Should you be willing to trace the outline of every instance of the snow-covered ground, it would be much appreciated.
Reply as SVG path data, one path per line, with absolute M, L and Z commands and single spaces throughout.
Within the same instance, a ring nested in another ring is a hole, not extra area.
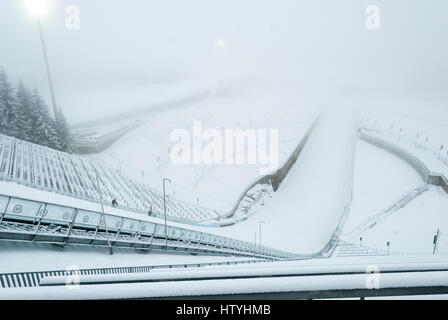
M 230 165 L 226 164 L 218 165 L 173 165 L 170 155 L 174 142 L 170 141 L 170 133 L 176 129 L 185 129 L 192 133 L 193 121 L 200 121 L 203 130 L 216 129 L 222 132 L 226 129 L 279 129 L 279 167 L 287 160 L 314 122 L 320 106 L 316 104 L 309 105 L 300 97 L 288 97 L 285 93 L 271 90 L 261 93 L 247 85 L 218 96 L 212 95 L 207 99 L 186 108 L 157 113 L 143 125 L 130 132 L 100 155 L 103 160 L 116 167 L 121 169 L 126 173 L 156 189 L 162 190 L 162 177 L 170 177 L 173 183 L 167 187 L 168 193 L 183 200 L 223 212 L 231 210 L 244 189 L 260 176 L 260 165 Z
M 416 171 L 405 162 L 394 155 L 360 139 L 357 144 L 353 189 L 353 203 L 344 227 L 342 239 L 359 244 L 359 237 L 363 238 L 362 245 L 387 252 L 387 242 L 390 242 L 390 249 L 392 253 L 432 253 L 433 247 L 433 237 L 437 230 L 441 230 L 440 241 L 438 251 L 446 253 L 447 243 L 444 239 L 443 231 L 448 223 L 448 217 L 444 212 L 448 196 L 441 188 L 426 186 Z M 259 221 L 264 221 L 268 223 L 262 225 L 263 242 L 274 247 L 280 246 L 287 235 L 289 226 L 296 221 L 306 225 L 309 216 L 294 218 L 291 211 L 295 204 L 277 200 L 285 198 L 284 188 L 280 188 L 278 192 L 271 195 L 272 200 L 267 200 L 264 207 L 251 210 L 249 220 L 232 227 L 223 228 L 234 237 L 244 237 L 248 242 L 255 233 L 259 234 Z M 427 150 L 416 147 L 405 140 L 386 136 L 390 140 L 421 158 L 432 171 L 441 172 L 446 172 L 448 167 L 434 155 Z M 298 232 L 293 235 L 294 241 L 300 241 L 302 245 L 301 250 L 307 245 L 313 247 L 313 251 L 317 251 L 313 244 L 324 234 L 324 228 L 319 227 L 306 236 Z M 384 210 L 403 198 L 403 208 L 384 213 Z M 278 217 L 285 211 L 285 220 L 289 225 L 280 224 Z M 363 226 L 359 234 L 354 232 L 358 226 Z M 294 170 L 298 169 L 297 163 L 290 175 L 295 176 Z M 273 236 L 269 236 L 269 229 L 274 230 Z M 323 223 L 319 226 L 328 226 L 330 223 Z M 293 178 L 287 177 L 285 184 Z M 409 194 L 410 198 L 406 199 Z
M 437 231 L 440 230 L 438 252 L 448 252 L 448 239 L 446 235 L 448 231 L 448 195 L 439 187 L 431 187 L 431 189 L 419 196 L 404 207 L 362 234 L 363 239 L 363 243 L 368 246 L 387 250 L 386 242 L 390 241 L 390 251 L 397 253 L 433 253 L 433 238 Z
M 266 275 L 252 279 L 225 279 L 184 281 L 180 282 L 172 281 L 104 285 L 93 285 L 81 286 L 76 289 L 65 286 L 55 287 L 23 288 L 9 289 L 0 291 L 0 299 L 34 299 L 38 298 L 55 299 L 87 299 L 133 298 L 211 294 L 255 293 L 278 292 L 305 291 L 340 289 L 367 289 L 369 284 L 384 288 L 392 288 L 414 286 L 438 286 L 447 284 L 446 272 L 436 270 L 447 268 L 446 255 L 423 255 L 419 256 L 399 256 L 344 258 L 262 263 L 246 265 L 208 267 L 199 269 L 181 271 L 177 270 L 162 270 L 134 276 L 138 278 L 155 278 L 160 277 L 164 278 L 185 276 L 236 275 Z M 345 272 L 347 271 L 360 273 L 351 275 L 309 275 L 330 272 Z M 408 272 L 396 273 L 370 274 L 369 270 L 376 272 L 395 270 Z M 294 276 L 275 278 L 269 276 L 277 274 L 295 274 L 307 276 Z M 105 276 L 110 279 L 123 279 L 129 277 L 125 275 Z M 418 273 L 418 270 L 435 270 L 431 272 Z
M 356 138 L 347 133 L 347 123 L 338 122 L 345 130 L 336 130 L 334 125 L 317 126 L 299 160 L 277 193 L 272 194 L 272 199 L 252 212 L 248 220 L 231 227 L 221 228 L 207 228 L 207 231 L 250 241 L 258 230 L 260 221 L 265 221 L 262 225 L 263 244 L 281 249 L 292 249 L 284 243 L 300 246 L 301 253 L 319 251 L 313 245 L 320 240 L 320 247 L 326 244 L 343 213 L 332 210 L 322 211 L 323 208 L 343 207 L 343 203 L 339 201 L 343 190 L 351 189 L 351 180 L 346 180 L 347 188 L 342 188 L 341 180 L 333 176 L 331 181 L 337 181 L 338 190 L 320 188 L 320 194 L 326 193 L 325 198 L 333 203 L 318 204 L 306 193 L 296 193 L 301 184 L 315 195 L 319 179 L 315 179 L 316 189 L 313 188 L 312 176 L 303 172 L 317 172 L 328 175 L 330 169 L 318 171 L 320 163 L 315 159 L 322 159 L 333 151 L 350 145 Z M 333 267 L 348 270 L 355 267 L 364 269 L 374 266 L 382 270 L 399 265 L 418 269 L 430 265 L 434 267 L 446 262 L 448 243 L 444 238 L 444 229 L 448 228 L 448 217 L 444 212 L 448 204 L 448 197 L 444 191 L 436 187 L 431 188 L 411 201 L 403 208 L 382 220 L 372 228 L 362 233 L 363 246 L 386 250 L 386 240 L 391 242 L 391 256 L 382 256 L 318 259 L 290 262 L 263 263 L 249 266 L 237 266 L 237 270 L 249 270 L 271 273 L 288 268 L 323 270 Z M 122 284 L 89 286 L 76 291 L 64 288 L 8 289 L 8 295 L 2 298 L 32 298 L 45 297 L 74 299 L 78 298 L 131 297 L 211 293 L 216 294 L 227 294 L 235 292 L 265 292 L 346 288 L 365 288 L 367 275 L 323 277 L 291 277 L 283 279 L 239 280 L 217 280 L 196 282 L 182 282 L 183 286 L 151 283 L 143 284 Z M 358 139 L 355 148 L 336 154 L 351 155 L 354 159 L 345 172 L 335 171 L 341 178 L 354 169 L 353 178 L 353 199 L 351 211 L 346 221 L 344 233 L 348 232 L 366 219 L 375 215 L 411 188 L 422 184 L 421 179 L 415 171 L 404 162 L 393 155 Z M 23 245 L 2 247 L 0 253 L 8 262 L 2 270 L 21 271 L 30 271 L 30 267 L 23 263 L 23 256 L 30 257 L 38 261 L 36 270 L 63 269 L 71 265 L 82 267 L 103 266 L 123 266 L 134 265 L 223 261 L 234 258 L 175 256 L 137 254 L 119 250 L 115 256 L 109 256 L 101 249 L 86 250 L 79 248 L 58 249 L 31 244 L 32 250 Z M 381 275 L 381 288 L 415 285 L 441 285 L 446 277 L 444 272 L 406 273 L 398 275 Z M 437 229 L 442 230 L 438 254 L 432 255 L 432 237 Z M 299 208 L 309 208 L 317 210 L 311 215 L 297 209 L 297 215 L 291 215 L 291 210 L 285 210 L 295 206 Z M 328 128 L 339 134 L 328 135 Z M 211 267 L 208 272 L 224 269 Z M 232 273 L 232 268 L 225 267 L 226 271 Z M 338 160 L 349 163 L 346 158 Z M 283 204 L 284 210 L 278 210 Z M 200 230 L 204 228 L 192 227 Z
M 401 136 L 402 137 L 431 148 L 437 151 L 442 155 L 446 157 L 448 154 L 448 123 L 446 99 L 430 96 L 423 97 L 412 94 L 407 94 L 406 97 L 402 96 L 387 97 L 387 99 L 372 98 L 367 101 L 364 113 L 364 124 L 375 127 L 383 132 Z M 439 150 L 442 144 L 444 146 L 443 150 Z M 424 154 L 419 154 L 418 157 L 426 155 Z M 400 144 L 405 142 L 402 138 Z M 432 165 L 437 165 L 433 162 Z M 432 169 L 437 171 L 437 168 Z
M 301 254 L 318 252 L 326 245 L 340 223 L 348 197 L 352 189 L 352 172 L 354 166 L 353 202 L 344 227 L 344 239 L 358 242 L 358 236 L 364 236 L 363 245 L 385 250 L 385 241 L 393 241 L 387 232 L 375 231 L 380 225 L 393 231 L 395 236 L 391 250 L 395 252 L 426 252 L 431 249 L 431 238 L 433 233 L 444 225 L 443 215 L 437 218 L 444 206 L 443 192 L 439 192 L 442 197 L 432 197 L 430 201 L 420 194 L 401 210 L 381 219 L 375 227 L 365 232 L 346 238 L 356 227 L 379 213 L 410 190 L 423 183 L 415 171 L 404 162 L 387 152 L 362 141 L 357 142 L 355 162 L 353 166 L 355 132 L 354 125 L 346 119 L 347 113 L 336 108 L 339 117 L 323 117 L 313 133 L 296 164 L 277 193 L 267 192 L 267 197 L 248 212 L 249 219 L 236 225 L 222 228 L 203 228 L 191 225 L 191 229 L 223 235 L 242 240 L 259 242 L 261 224 L 263 245 Z M 160 113 L 145 125 L 129 133 L 101 157 L 112 164 L 118 159 L 127 172 L 142 175 L 135 167 L 152 168 L 153 174 L 145 170 L 145 182 L 151 184 L 165 176 L 170 177 L 174 182 L 168 186 L 169 193 L 177 197 L 199 200 L 200 205 L 220 206 L 222 210 L 224 202 L 230 208 L 241 193 L 259 174 L 257 166 L 173 166 L 169 157 L 169 132 L 178 127 L 188 128 L 192 120 L 203 119 L 204 127 L 213 127 L 218 124 L 240 127 L 259 127 L 254 123 L 278 124 L 284 138 L 281 145 L 281 164 L 290 155 L 315 119 L 315 110 L 304 109 L 306 116 L 298 113 L 295 120 L 286 119 L 282 114 L 271 113 L 276 117 L 260 120 L 260 113 L 254 114 L 250 108 L 244 112 L 245 116 L 237 121 L 232 116 L 215 118 L 207 112 L 207 100 L 187 109 Z M 31 199 L 41 200 L 99 211 L 100 205 L 8 183 L 1 182 L 2 190 L 19 197 L 25 195 Z M 435 220 L 429 219 L 426 229 L 419 232 L 403 231 L 403 235 L 395 239 L 402 228 L 398 226 L 401 221 L 392 219 L 408 209 L 414 215 L 422 209 L 414 207 L 418 199 L 428 215 L 435 215 Z M 396 144 L 408 147 L 434 171 L 444 172 L 446 165 L 425 149 L 417 148 L 406 140 L 390 137 Z M 239 95 L 209 98 L 214 107 L 241 108 L 247 96 Z M 136 218 L 135 214 L 108 207 L 106 212 Z M 425 243 L 423 247 L 414 246 L 414 242 Z M 153 149 L 140 148 L 146 144 L 152 145 Z M 162 160 L 163 153 L 165 162 L 157 167 L 156 163 Z M 194 187 L 183 186 L 186 181 Z M 265 105 L 268 114 L 269 100 Z M 425 196 L 434 192 L 433 187 Z M 158 154 L 161 158 L 151 159 Z M 442 242 L 439 250 L 444 250 Z M 158 173 L 159 179 L 153 179 Z
M 384 219 L 379 219 L 373 227 L 358 235 L 363 237 L 363 243 L 368 246 L 387 250 L 386 242 L 390 242 L 390 250 L 395 253 L 431 253 L 434 248 L 433 239 L 438 230 L 440 231 L 438 247 L 436 252 L 446 252 L 447 248 L 447 242 L 443 230 L 447 229 L 448 221 L 448 217 L 446 214 L 448 196 L 444 190 L 440 187 L 430 186 L 428 190 L 419 195 L 402 208 Z M 388 132 L 377 135 L 403 148 L 414 155 L 419 159 L 433 172 L 439 172 L 446 175 L 448 168 L 440 159 L 438 153 L 417 145 L 410 137 L 395 135 L 390 135 Z M 409 132 L 409 128 L 403 127 L 402 132 Z M 390 181 L 395 183 L 395 178 Z
M 247 241 L 251 241 L 259 231 L 261 223 L 262 244 L 295 253 L 306 254 L 316 253 L 322 250 L 330 240 L 337 228 L 350 201 L 356 140 L 356 133 L 355 122 L 345 113 L 343 117 L 336 115 L 335 110 L 331 110 L 320 118 L 308 141 L 295 164 L 280 188 L 264 206 L 246 220 L 235 225 L 218 229 L 210 230 L 219 234 L 226 234 L 232 237 Z
M 422 180 L 415 170 L 400 159 L 388 152 L 370 144 L 362 140 L 358 140 L 354 176 L 354 187 L 352 207 L 344 228 L 344 233 L 349 233 L 366 219 L 381 212 L 385 207 L 391 204 L 406 192 L 413 187 L 422 184 Z

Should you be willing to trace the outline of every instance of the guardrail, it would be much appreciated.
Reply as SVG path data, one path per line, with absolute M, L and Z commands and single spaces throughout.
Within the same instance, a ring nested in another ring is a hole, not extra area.
M 18 198 L 4 195 L 0 195 L 0 240 L 37 242 L 57 244 L 64 246 L 68 244 L 109 247 L 112 254 L 114 247 L 148 250 L 159 250 L 220 255 L 230 255 L 277 260 L 284 260 L 300 258 L 300 256 L 247 242 L 178 227 L 168 224 L 165 229 L 165 225 L 151 222 L 76 208 Z
M 402 160 L 407 163 L 413 168 L 414 168 L 421 177 L 426 184 L 429 181 L 430 171 L 426 166 L 426 165 L 413 155 L 400 147 L 396 145 L 374 136 L 368 134 L 361 130 L 360 135 L 361 139 L 367 142 L 391 153 L 398 157 Z
M 373 227 L 379 222 L 384 219 L 388 216 L 402 208 L 415 198 L 428 190 L 429 190 L 429 186 L 426 184 L 415 187 L 409 190 L 405 193 L 402 196 L 380 212 L 374 215 L 369 217 L 356 226 L 353 230 L 347 233 L 346 236 L 350 238 L 361 235 L 365 231 Z
M 158 269 L 179 269 L 196 268 L 212 266 L 234 265 L 247 264 L 252 264 L 266 262 L 263 260 L 244 260 L 240 261 L 212 262 L 206 263 L 163 265 L 141 266 L 121 267 L 99 268 L 94 268 L 74 270 L 74 269 L 45 271 L 29 272 L 7 273 L 0 274 L 0 288 L 11 288 L 34 287 L 39 287 L 41 279 L 49 277 L 64 277 L 88 275 L 104 275 L 127 274 L 133 274 L 146 273 Z
M 362 128 L 360 132 L 360 137 L 365 141 L 381 148 L 395 155 L 407 163 L 417 171 L 422 178 L 425 183 L 432 185 L 439 186 L 448 194 L 448 180 L 443 174 L 431 172 L 431 170 L 420 160 L 411 153 L 405 150 L 401 147 L 396 145 L 381 138 L 370 135 L 364 131 L 380 132 L 370 129 Z

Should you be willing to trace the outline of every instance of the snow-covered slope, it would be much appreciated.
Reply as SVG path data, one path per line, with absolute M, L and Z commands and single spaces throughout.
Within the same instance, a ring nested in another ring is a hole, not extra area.
M 439 239 L 438 252 L 448 252 L 448 214 L 446 209 L 448 208 L 448 195 L 439 187 L 430 187 L 432 188 L 415 199 L 403 208 L 392 215 L 376 224 L 373 228 L 365 231 L 362 235 L 364 244 L 371 247 L 387 249 L 387 242 L 390 242 L 390 251 L 397 253 L 424 253 L 428 254 L 432 253 L 434 248 L 433 239 L 438 229 L 441 233 Z
M 172 184 L 168 186 L 168 193 L 183 200 L 223 212 L 231 211 L 244 189 L 260 176 L 260 164 L 253 165 L 247 164 L 235 165 L 223 164 L 209 165 L 205 164 L 177 165 L 173 164 L 170 158 L 170 151 L 174 144 L 169 138 L 174 129 L 185 129 L 191 133 L 194 121 L 200 122 L 203 130 L 216 129 L 222 132 L 226 129 L 279 129 L 279 167 L 286 161 L 308 131 L 315 119 L 319 109 L 319 103 L 308 104 L 299 92 L 294 95 L 264 88 L 256 91 L 249 85 L 242 85 L 236 90 L 231 90 L 225 94 L 211 96 L 207 99 L 185 108 L 155 114 L 148 122 L 127 134 L 100 155 L 101 159 L 113 166 L 122 168 L 123 172 L 141 181 L 143 170 L 145 183 L 161 192 L 163 177 L 171 178 Z M 242 152 L 247 152 L 247 147 Z
M 348 233 L 361 223 L 366 219 L 380 212 L 387 206 L 397 200 L 410 189 L 423 183 L 417 172 L 403 161 L 390 153 L 360 139 L 357 148 L 355 167 L 353 201 L 352 207 L 344 228 L 344 233 Z
M 255 214 L 245 221 L 233 226 L 222 228 L 215 232 L 250 241 L 258 234 L 261 222 L 262 244 L 300 254 L 311 254 L 320 252 L 329 242 L 336 231 L 350 203 L 352 188 L 354 159 L 357 139 L 355 118 L 347 111 L 343 113 L 338 110 L 329 110 L 319 120 L 309 139 L 292 169 L 278 191 L 266 205 Z

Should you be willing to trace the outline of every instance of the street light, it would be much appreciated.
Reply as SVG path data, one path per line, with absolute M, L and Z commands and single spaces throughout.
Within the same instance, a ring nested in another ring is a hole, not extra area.
M 217 42 L 216 40 L 216 45 L 219 47 L 224 47 L 225 43 L 223 39 L 222 38 L 218 38 Z
M 165 230 L 166 242 L 165 251 L 167 248 L 167 242 L 168 238 L 167 229 L 167 224 L 166 207 L 166 194 L 165 189 L 166 191 L 165 184 L 167 180 L 171 185 L 171 180 L 167 178 L 163 178 L 163 188 L 164 210 L 164 214 Z
M 26 0 L 26 4 L 31 15 L 38 17 L 45 15 L 48 11 L 49 7 L 49 0 Z
M 57 107 L 53 85 L 48 57 L 42 28 L 40 18 L 48 12 L 49 8 L 50 0 L 27 0 L 26 4 L 31 15 L 35 17 L 37 20 L 40 37 L 45 63 L 46 69 L 49 85 L 54 114 L 56 116 L 57 111 Z

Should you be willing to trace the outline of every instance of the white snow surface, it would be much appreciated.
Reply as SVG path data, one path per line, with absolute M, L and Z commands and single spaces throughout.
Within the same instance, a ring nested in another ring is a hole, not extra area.
M 348 233 L 370 216 L 376 215 L 389 205 L 395 201 L 412 187 L 423 184 L 422 180 L 415 170 L 406 163 L 394 155 L 362 140 L 358 140 L 354 176 L 354 184 L 353 201 L 351 209 L 344 228 L 344 233 Z
M 403 208 L 393 214 L 363 233 L 363 243 L 367 246 L 387 250 L 386 242 L 390 242 L 390 251 L 397 253 L 433 253 L 433 238 L 437 231 L 440 230 L 438 252 L 448 253 L 448 214 L 446 210 L 448 207 L 448 195 L 439 187 L 431 187 L 431 189 L 413 200 Z
M 418 256 L 401 256 L 344 258 L 264 263 L 243 266 L 217 267 L 207 267 L 200 270 L 181 271 L 187 273 L 203 273 L 203 275 L 226 272 L 230 274 L 234 270 L 242 274 L 264 274 L 287 273 L 293 271 L 307 273 L 344 270 L 359 271 L 367 273 L 354 275 L 318 276 L 294 276 L 282 278 L 274 278 L 264 277 L 252 279 L 229 279 L 194 281 L 118 284 L 87 285 L 76 288 L 63 286 L 59 287 L 17 288 L 0 291 L 0 299 L 94 299 L 137 298 L 188 295 L 248 293 L 283 292 L 317 290 L 366 288 L 366 283 L 372 275 L 366 272 L 373 266 L 381 270 L 419 270 L 428 269 L 433 270 L 446 267 L 446 255 L 420 255 Z M 447 272 L 434 271 L 421 273 L 413 272 L 386 274 L 379 274 L 379 284 L 381 288 L 385 288 L 409 286 L 438 286 L 447 284 Z M 153 277 L 177 274 L 178 270 L 157 270 L 146 275 Z
M 349 204 L 352 189 L 354 158 L 357 138 L 354 117 L 347 117 L 347 112 L 343 116 L 336 110 L 328 110 L 319 120 L 297 161 L 290 171 L 280 188 L 266 204 L 263 208 L 244 221 L 235 225 L 218 229 L 214 232 L 247 241 L 253 241 L 255 232 L 259 233 L 261 221 L 262 244 L 290 252 L 305 254 L 317 253 L 324 248 L 331 238 L 341 220 L 345 205 Z
M 298 93 L 293 96 L 289 93 L 257 87 L 257 92 L 250 86 L 243 86 L 238 89 L 219 96 L 213 95 L 202 101 L 187 107 L 155 114 L 149 121 L 127 134 L 99 156 L 111 166 L 119 167 L 127 174 L 162 192 L 162 178 L 169 177 L 173 183 L 167 187 L 167 193 L 183 200 L 222 212 L 227 212 L 231 210 L 245 188 L 260 177 L 260 165 L 230 165 L 226 164 L 214 165 L 175 165 L 171 162 L 170 151 L 174 144 L 170 139 L 171 132 L 176 129 L 185 129 L 192 133 L 193 121 L 201 121 L 203 131 L 209 129 L 238 129 L 279 129 L 279 166 L 283 165 L 313 124 L 320 106 L 318 102 L 309 103 Z
M 108 248 L 90 247 L 69 245 L 63 248 L 46 244 L 7 242 L 0 242 L 0 273 L 15 273 L 19 272 L 65 270 L 68 268 L 72 269 L 75 267 L 79 269 L 104 268 L 139 266 L 171 265 L 182 264 L 250 260 L 246 258 L 218 256 L 193 256 L 186 254 L 166 254 L 159 252 L 155 252 L 143 253 L 127 249 L 114 248 L 114 254 L 110 255 Z
M 390 242 L 390 251 L 395 254 L 403 254 L 432 253 L 434 248 L 433 238 L 437 231 L 440 231 L 437 252 L 448 252 L 448 242 L 445 234 L 448 227 L 448 216 L 445 211 L 448 206 L 448 195 L 439 187 L 431 186 L 428 191 L 422 193 L 408 203 L 404 207 L 388 216 L 380 219 L 370 228 L 359 235 L 363 240 L 364 246 L 387 251 L 387 242 Z M 358 171 L 366 177 L 358 180 L 355 173 L 355 191 L 360 191 L 362 199 L 359 203 L 359 209 L 352 211 L 347 222 L 344 232 L 348 233 L 362 220 L 375 215 L 375 211 L 369 210 L 368 199 L 378 198 L 374 205 L 384 205 L 378 212 L 392 203 L 385 203 L 386 199 L 393 197 L 399 198 L 398 190 L 405 190 L 407 184 L 410 188 L 417 185 L 417 180 L 422 180 L 409 171 L 410 167 L 404 162 L 392 155 L 387 156 L 391 159 L 387 162 L 381 162 L 380 153 L 385 157 L 385 152 L 377 149 L 376 155 L 372 164 L 376 162 L 377 166 L 368 164 L 364 158 L 360 166 L 371 166 L 371 175 L 365 169 Z M 438 154 L 431 142 L 435 139 L 442 139 L 441 132 L 447 132 L 443 122 L 436 123 L 435 119 L 431 121 L 427 119 L 423 122 L 410 116 L 397 123 L 392 119 L 386 123 L 383 119 L 375 125 L 384 132 L 375 135 L 400 147 L 411 153 L 424 163 L 430 171 L 448 175 L 448 167 L 444 162 L 443 154 Z M 371 190 L 368 198 L 362 196 L 363 191 Z M 434 136 L 431 128 L 437 128 L 439 133 Z M 385 127 L 387 123 L 395 124 L 393 129 Z M 354 209 L 357 205 L 356 194 L 355 194 Z M 430 137 L 428 143 L 425 144 L 426 136 Z M 368 121 L 373 124 L 375 117 Z M 350 239 L 358 243 L 359 239 Z M 421 133 L 418 139 L 416 133 Z

